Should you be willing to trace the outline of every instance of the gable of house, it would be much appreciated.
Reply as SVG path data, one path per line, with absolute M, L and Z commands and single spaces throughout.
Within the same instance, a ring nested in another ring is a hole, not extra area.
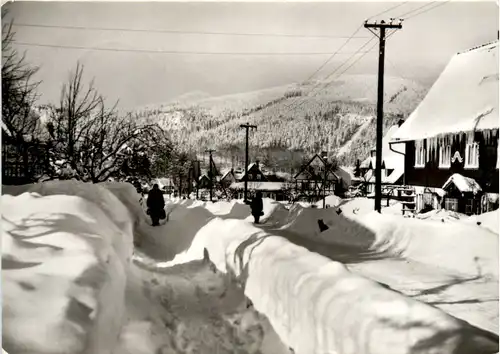
M 324 159 L 317 154 L 315 154 L 312 159 L 308 162 L 294 178 L 296 180 L 324 180 L 324 173 L 325 163 Z M 339 176 L 333 171 L 331 166 L 327 166 L 328 171 L 327 176 L 327 180 L 332 181 L 339 181 Z
M 393 141 L 404 141 L 419 140 L 436 137 L 446 134 L 493 129 L 498 129 L 499 125 L 498 117 L 499 113 L 499 96 L 498 41 L 465 52 L 454 55 L 421 103 L 417 107 L 393 137 Z
M 248 181 L 267 181 L 266 177 L 260 169 L 258 164 L 256 163 L 252 163 L 248 166 L 247 170 L 248 176 Z M 240 177 L 236 179 L 242 182 L 245 178 L 247 172 L 243 172 Z

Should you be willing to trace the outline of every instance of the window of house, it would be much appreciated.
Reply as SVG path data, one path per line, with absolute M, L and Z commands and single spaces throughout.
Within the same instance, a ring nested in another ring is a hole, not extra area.
M 474 200 L 472 198 L 468 198 L 466 201 L 465 209 L 465 213 L 468 215 L 474 214 L 473 213 Z
M 261 179 L 261 175 L 259 174 L 256 175 L 256 180 L 260 181 Z
M 445 198 L 445 209 L 448 210 L 458 212 L 458 199 L 456 198 Z
M 473 142 L 466 145 L 465 160 L 465 168 L 478 168 L 479 166 L 479 145 L 477 142 Z
M 415 150 L 415 167 L 419 167 L 421 168 L 425 167 L 425 152 L 426 152 L 424 147 L 423 144 L 417 144 Z
M 451 164 L 451 146 L 449 145 L 441 145 L 439 149 L 439 167 L 442 168 L 449 168 Z

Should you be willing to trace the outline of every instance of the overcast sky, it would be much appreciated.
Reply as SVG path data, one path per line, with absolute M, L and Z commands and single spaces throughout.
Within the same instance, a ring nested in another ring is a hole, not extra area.
M 80 60 L 85 66 L 85 75 L 88 80 L 94 78 L 97 88 L 111 100 L 120 99 L 120 107 L 125 108 L 167 101 L 182 94 L 194 91 L 202 91 L 214 96 L 260 89 L 304 80 L 345 42 L 347 38 L 284 36 L 244 36 L 235 34 L 286 34 L 349 37 L 368 18 L 398 4 L 394 2 L 250 3 L 122 3 L 16 2 L 7 5 L 15 22 L 16 40 L 23 43 L 52 45 L 158 51 L 191 52 L 187 53 L 156 53 L 125 51 L 107 51 L 16 45 L 20 51 L 27 51 L 27 59 L 40 67 L 42 103 L 58 101 L 62 84 Z M 403 28 L 392 35 L 387 43 L 387 73 L 427 82 L 436 78 L 454 53 L 497 39 L 498 23 L 498 6 L 496 2 L 450 2 L 435 8 L 433 3 L 418 11 L 429 10 L 412 18 L 410 13 L 403 23 Z M 340 52 L 345 52 L 330 62 L 321 72 L 326 76 L 374 35 L 362 27 L 356 35 L 364 38 L 353 38 Z M 354 74 L 371 74 L 377 71 L 377 53 L 368 54 L 348 71 Z M 410 1 L 372 20 L 387 19 L 400 16 L 426 3 Z M 31 27 L 26 25 L 77 26 L 85 29 Z M 327 53 L 312 55 L 261 55 L 264 53 Z M 137 29 L 154 31 L 91 30 L 96 27 L 118 29 Z M 157 30 L 206 33 L 161 33 Z M 234 33 L 231 35 L 220 35 L 213 32 Z M 255 53 L 239 56 L 233 53 Z M 377 42 L 375 38 L 366 48 Z

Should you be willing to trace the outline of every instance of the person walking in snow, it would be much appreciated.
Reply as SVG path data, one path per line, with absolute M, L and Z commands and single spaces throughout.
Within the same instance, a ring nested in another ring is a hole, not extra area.
M 251 209 L 251 212 L 254 218 L 254 222 L 255 224 L 259 224 L 259 220 L 260 218 L 263 214 L 263 207 L 262 194 L 259 190 L 255 196 L 252 200 L 250 205 Z
M 149 191 L 147 200 L 148 214 L 151 218 L 152 222 L 152 226 L 159 226 L 159 221 L 162 217 L 164 210 L 165 203 L 162 192 L 159 188 L 158 184 L 154 184 L 153 188 Z

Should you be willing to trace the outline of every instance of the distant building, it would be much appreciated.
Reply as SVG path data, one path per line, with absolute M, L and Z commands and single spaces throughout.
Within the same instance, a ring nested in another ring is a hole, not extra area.
M 349 187 L 357 185 L 362 182 L 362 178 L 358 176 L 355 176 L 355 167 L 345 166 L 339 166 L 335 169 L 335 173 L 339 176 L 340 180 L 340 184 L 344 190 L 348 190 L 350 188 Z
M 454 55 L 424 99 L 400 128 L 392 137 L 393 146 L 404 146 L 406 151 L 404 162 L 405 166 L 405 183 L 415 187 L 416 195 L 416 209 L 420 210 L 431 204 L 432 194 L 444 189 L 444 198 L 440 203 L 445 209 L 474 214 L 487 211 L 498 206 L 499 178 L 499 92 L 498 41 Z
M 391 126 L 383 138 L 382 145 L 382 159 L 381 182 L 384 185 L 400 185 L 404 183 L 404 176 L 405 146 L 395 146 L 391 148 L 389 144 L 393 136 L 398 130 L 403 123 L 401 120 L 399 124 Z M 374 193 L 375 181 L 376 155 L 376 150 L 372 149 L 368 158 L 361 162 L 360 167 L 362 181 L 367 184 L 366 192 L 370 194 Z
M 268 178 L 260 169 L 259 160 L 254 163 L 251 163 L 248 167 L 248 182 L 247 186 L 250 199 L 259 190 L 262 194 L 263 198 L 270 198 L 279 201 L 286 200 L 284 190 L 287 184 L 283 181 L 276 181 L 275 177 Z M 222 176 L 221 182 L 225 184 L 229 184 L 229 190 L 231 190 L 236 198 L 240 199 L 244 199 L 245 171 L 236 172 L 232 169 Z
M 340 178 L 334 171 L 332 165 L 328 164 L 324 158 L 317 154 L 315 154 L 311 160 L 302 168 L 298 174 L 294 176 L 294 181 L 296 198 L 306 200 L 310 202 L 316 202 L 322 198 L 325 193 L 327 195 L 335 193 L 336 185 L 340 182 Z
M 207 174 L 202 174 L 199 179 L 198 182 L 198 189 L 209 189 L 211 184 L 211 183 L 210 179 Z M 213 182 L 215 182 L 214 180 Z

